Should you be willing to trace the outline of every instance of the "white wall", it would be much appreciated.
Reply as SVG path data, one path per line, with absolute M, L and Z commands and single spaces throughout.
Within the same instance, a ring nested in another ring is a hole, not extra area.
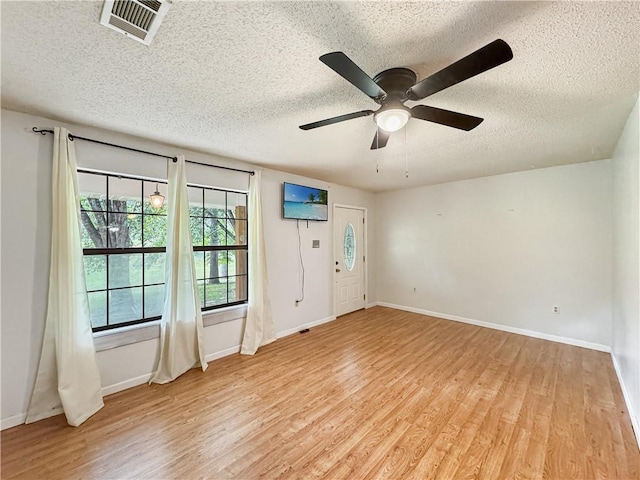
M 530 171 L 379 194 L 376 198 L 377 294 L 380 302 L 443 315 L 449 318 L 484 322 L 540 333 L 550 338 L 559 337 L 606 350 L 611 343 L 611 176 L 610 161 L 606 160 Z M 552 313 L 552 306 L 559 306 L 559 314 Z
M 35 135 L 30 127 L 50 128 L 55 125 L 68 126 L 64 123 L 2 109 L 1 217 L 2 221 L 0 262 L 2 294 L 1 314 L 2 344 L 1 415 L 3 428 L 22 423 L 35 378 L 45 320 L 50 240 L 51 155 L 52 137 Z M 271 170 L 263 172 L 263 207 L 272 303 L 277 333 L 281 336 L 333 318 L 332 222 L 309 222 L 309 229 L 301 223 L 302 249 L 306 273 L 305 301 L 296 308 L 295 303 L 299 289 L 296 221 L 281 220 L 281 184 L 285 181 L 329 188 L 329 202 L 373 207 L 374 194 Z M 159 341 L 154 339 L 97 353 L 104 391 L 111 392 L 145 381 L 153 369 Z M 79 166 L 166 179 L 166 163 L 162 159 L 79 141 L 76 145 Z M 190 160 L 244 168 L 252 167 L 225 158 L 193 152 L 89 127 L 69 126 L 74 134 L 171 155 L 185 153 Z M 238 351 L 244 321 L 239 319 L 205 328 L 205 352 L 208 359 Z M 246 186 L 247 176 L 204 167 L 194 167 L 190 173 L 190 181 L 200 183 L 239 188 Z M 374 269 L 370 268 L 368 298 L 375 299 Z M 374 259 L 375 239 L 370 225 L 368 238 L 370 258 Z M 322 241 L 319 249 L 311 249 L 312 238 Z
M 613 187 L 614 191 L 613 206 L 614 232 L 613 255 L 613 356 L 638 440 L 640 445 L 640 258 L 640 113 L 637 101 L 617 145 L 613 158 Z

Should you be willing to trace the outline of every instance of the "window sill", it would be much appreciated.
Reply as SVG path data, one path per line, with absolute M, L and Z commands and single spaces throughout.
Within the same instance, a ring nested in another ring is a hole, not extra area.
M 94 345 L 97 352 L 155 339 L 160 337 L 160 320 L 152 322 L 93 333 Z M 212 311 L 202 312 L 204 328 L 214 325 L 240 319 L 244 319 L 246 316 L 247 304 L 227 307 Z

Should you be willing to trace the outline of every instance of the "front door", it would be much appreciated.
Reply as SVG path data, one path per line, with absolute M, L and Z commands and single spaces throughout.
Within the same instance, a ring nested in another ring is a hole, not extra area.
M 335 206 L 334 211 L 334 248 L 335 278 L 335 291 L 334 295 L 336 306 L 336 317 L 365 307 L 364 270 L 365 255 L 364 242 L 364 210 L 355 208 L 341 207 Z

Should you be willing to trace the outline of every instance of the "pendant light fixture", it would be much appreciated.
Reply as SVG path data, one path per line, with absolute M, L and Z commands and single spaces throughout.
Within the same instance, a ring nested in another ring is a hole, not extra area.
M 156 209 L 158 209 L 162 207 L 164 203 L 164 198 L 166 198 L 162 195 L 161 195 L 158 189 L 158 182 L 156 185 L 156 189 L 154 193 L 150 195 L 150 202 L 152 207 Z

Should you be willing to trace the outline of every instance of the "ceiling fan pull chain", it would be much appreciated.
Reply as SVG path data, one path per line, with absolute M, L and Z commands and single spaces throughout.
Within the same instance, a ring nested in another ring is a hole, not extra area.
M 379 152 L 379 131 L 377 125 L 376 128 L 376 151 Z M 380 156 L 376 155 L 376 173 L 379 173 L 379 157 Z
M 406 125 L 404 129 L 405 137 L 405 178 L 409 179 L 408 172 L 408 165 L 407 146 L 407 127 Z

